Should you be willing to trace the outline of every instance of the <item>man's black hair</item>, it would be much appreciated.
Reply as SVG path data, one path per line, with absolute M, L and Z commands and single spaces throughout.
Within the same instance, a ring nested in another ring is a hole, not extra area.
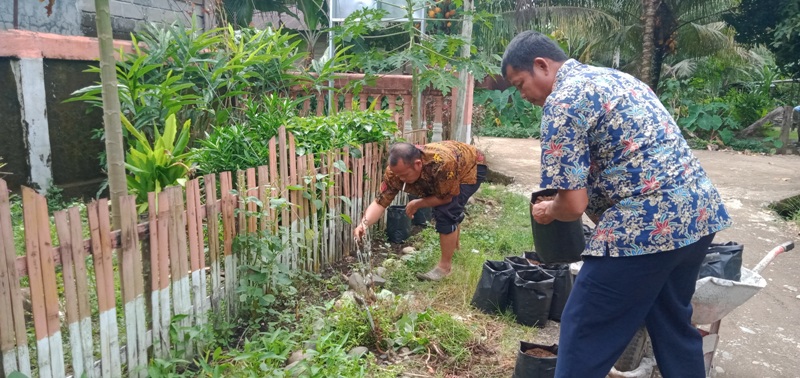
M 532 73 L 533 63 L 536 58 L 545 58 L 550 59 L 556 62 L 565 62 L 568 58 L 563 49 L 547 36 L 535 31 L 525 31 L 514 37 L 507 47 L 502 59 L 501 70 L 503 76 L 507 77 L 507 67 L 510 66 L 517 70 L 524 70 Z
M 394 144 L 390 147 L 389 154 L 389 166 L 396 166 L 401 159 L 406 165 L 411 165 L 418 159 L 422 159 L 422 151 L 414 145 L 410 143 L 399 142 Z

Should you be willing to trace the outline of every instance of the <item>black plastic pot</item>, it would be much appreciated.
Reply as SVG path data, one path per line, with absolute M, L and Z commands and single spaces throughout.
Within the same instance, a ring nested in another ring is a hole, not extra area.
M 425 208 L 421 208 L 416 211 L 412 219 L 412 225 L 427 225 L 432 219 L 432 208 L 427 207 Z M 410 201 L 419 198 L 409 194 L 408 197 Z
M 536 251 L 544 263 L 569 263 L 579 261 L 584 250 L 585 246 L 584 232 L 582 222 L 580 219 L 570 222 L 564 222 L 556 220 L 548 224 L 544 225 L 536 222 L 531 214 L 531 221 L 534 243 Z M 531 207 L 535 203 L 537 198 L 541 196 L 553 196 L 557 194 L 557 189 L 546 189 L 532 193 L 531 200 Z
M 486 261 L 483 265 L 482 274 L 477 286 L 471 302 L 472 305 L 485 313 L 491 314 L 505 311 L 509 305 L 509 289 L 515 275 L 514 270 L 506 261 Z
M 738 282 L 741 278 L 742 257 L 744 246 L 735 242 L 731 241 L 726 243 L 712 243 L 709 248 L 700 268 L 698 279 L 710 276 Z
M 405 206 L 397 205 L 392 205 L 387 210 L 387 227 L 386 225 L 387 240 L 392 243 L 402 243 L 410 236 L 411 226 L 411 221 L 405 213 Z
M 573 285 L 573 281 L 569 269 L 569 264 L 544 264 L 539 255 L 535 252 L 531 251 L 522 253 L 524 257 L 506 257 L 505 260 L 511 264 L 517 270 L 523 270 L 530 267 L 537 267 L 554 277 L 553 292 L 549 316 L 549 320 L 560 321 L 565 306 Z
M 554 344 L 550 346 L 530 343 L 521 341 L 517 356 L 513 378 L 551 378 L 555 376 L 555 372 L 557 356 L 543 357 L 527 355 L 525 352 L 533 349 L 538 348 L 551 353 L 557 355 L 558 351 L 558 345 Z
M 527 258 L 518 256 L 509 256 L 504 258 L 504 261 L 507 263 L 516 271 L 526 270 L 531 269 L 535 269 L 537 266 L 529 262 Z
M 546 326 L 548 320 L 553 293 L 554 277 L 535 265 L 531 269 L 521 270 L 517 271 L 510 291 L 511 295 L 512 309 L 516 317 L 517 322 L 523 325 L 537 327 L 541 328 Z

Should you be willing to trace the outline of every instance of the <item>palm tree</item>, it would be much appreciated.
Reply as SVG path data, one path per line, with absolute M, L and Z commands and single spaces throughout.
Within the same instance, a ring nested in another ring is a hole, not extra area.
M 616 0 L 508 0 L 500 3 L 514 6 L 503 14 L 502 21 L 514 24 L 513 34 L 533 28 L 548 32 L 553 32 L 566 40 L 568 53 L 584 61 L 610 66 L 619 66 L 622 70 L 638 74 L 653 88 L 657 88 L 663 64 L 670 57 L 696 58 L 709 55 L 721 50 L 735 47 L 724 28 L 720 28 L 721 16 L 736 5 L 737 0 L 644 0 L 638 1 Z M 652 62 L 652 68 L 648 69 L 648 62 Z
M 642 0 L 642 23 L 643 27 L 642 38 L 642 50 L 639 77 L 642 81 L 651 85 L 651 88 L 657 88 L 657 84 L 653 87 L 653 70 L 655 51 L 655 37 L 656 11 L 661 4 L 661 0 Z

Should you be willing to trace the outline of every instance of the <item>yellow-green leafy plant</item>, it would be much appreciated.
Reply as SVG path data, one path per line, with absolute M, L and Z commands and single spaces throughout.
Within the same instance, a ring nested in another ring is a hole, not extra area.
M 137 196 L 138 210 L 142 212 L 147 209 L 147 193 L 152 192 L 158 193 L 165 187 L 184 183 L 191 169 L 184 163 L 188 155 L 185 151 L 189 140 L 190 120 L 185 121 L 178 134 L 176 117 L 173 113 L 166 118 L 163 133 L 159 132 L 158 128 L 154 128 L 154 141 L 152 145 L 143 133 L 135 128 L 126 118 L 122 116 L 122 122 L 130 134 L 130 147 L 126 157 L 126 168 L 129 173 L 127 180 L 129 190 Z

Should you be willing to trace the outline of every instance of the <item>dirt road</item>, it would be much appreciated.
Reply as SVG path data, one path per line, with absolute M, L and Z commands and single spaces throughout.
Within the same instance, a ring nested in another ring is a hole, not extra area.
M 769 250 L 785 241 L 793 240 L 798 244 L 796 250 L 780 256 L 762 272 L 769 285 L 753 298 L 723 319 L 720 331 L 720 339 L 714 362 L 717 377 L 763 378 L 800 377 L 800 301 L 800 234 L 795 224 L 781 220 L 765 207 L 768 203 L 791 196 L 800 194 L 800 156 L 761 156 L 722 151 L 694 151 L 718 189 L 735 223 L 733 227 L 718 234 L 715 241 L 719 242 L 732 240 L 745 245 L 744 262 L 745 267 L 753 267 Z M 476 143 L 487 153 L 487 162 L 492 170 L 513 178 L 512 190 L 525 194 L 538 187 L 540 147 L 537 140 L 480 137 Z M 543 334 L 558 334 L 553 330 L 546 330 Z

